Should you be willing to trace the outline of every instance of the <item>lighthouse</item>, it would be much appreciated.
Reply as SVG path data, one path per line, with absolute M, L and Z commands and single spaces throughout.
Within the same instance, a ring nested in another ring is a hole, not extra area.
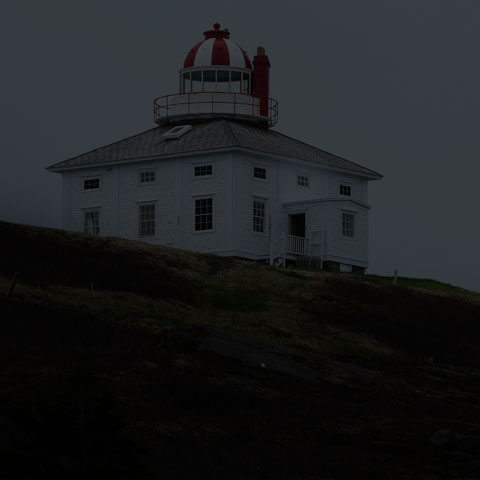
M 204 32 L 204 39 L 193 46 L 188 53 L 179 72 L 179 92 L 159 97 L 154 100 L 154 120 L 159 125 L 203 118 L 222 117 L 253 122 L 264 128 L 274 127 L 278 120 L 278 102 L 269 97 L 269 77 L 270 63 L 263 47 L 259 47 L 252 63 L 244 49 L 230 39 L 229 29 L 222 29 L 220 23 L 215 23 L 211 29 Z
M 379 173 L 281 133 L 274 128 L 278 121 L 278 102 L 270 97 L 270 62 L 264 47 L 258 47 L 252 61 L 244 49 L 233 40 L 229 30 L 216 22 L 179 62 L 178 91 L 164 94 L 153 100 L 154 128 L 52 165 L 48 170 L 63 175 L 63 228 L 91 235 L 112 236 L 176 248 L 225 256 L 232 256 L 284 266 L 290 263 L 313 267 L 362 272 L 368 267 L 369 243 L 369 220 L 368 183 L 382 178 Z

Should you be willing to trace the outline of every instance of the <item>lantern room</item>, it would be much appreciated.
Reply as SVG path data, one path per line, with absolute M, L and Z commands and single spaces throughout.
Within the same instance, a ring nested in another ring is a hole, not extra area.
M 253 62 L 253 66 L 245 50 L 230 39 L 229 29 L 222 29 L 219 23 L 215 23 L 212 29 L 204 32 L 204 39 L 193 46 L 187 54 L 182 68 L 179 72 L 179 93 L 156 98 L 154 102 L 154 119 L 157 124 L 172 123 L 186 119 L 207 118 L 214 116 L 222 116 L 252 121 L 269 127 L 277 123 L 278 113 L 278 103 L 269 97 L 269 72 L 270 64 L 263 48 L 259 47 Z
M 197 43 L 188 53 L 184 62 L 184 67 L 180 72 L 180 93 L 217 92 L 227 92 L 251 94 L 251 84 L 252 64 L 246 52 L 237 44 L 229 39 L 231 33 L 226 29 L 221 29 L 220 24 L 216 23 L 213 30 L 208 30 L 204 32 L 205 39 Z

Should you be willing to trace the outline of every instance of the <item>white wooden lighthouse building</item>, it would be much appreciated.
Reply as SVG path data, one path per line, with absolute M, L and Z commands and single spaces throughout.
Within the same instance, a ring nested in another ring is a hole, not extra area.
M 348 271 L 363 271 L 368 265 L 368 181 L 380 179 L 381 175 L 369 169 L 284 135 L 272 129 L 278 118 L 278 103 L 269 97 L 269 60 L 260 46 L 252 63 L 244 50 L 231 40 L 229 31 L 215 24 L 213 29 L 204 32 L 205 38 L 190 50 L 179 73 L 179 92 L 154 99 L 155 128 L 51 166 L 49 170 L 63 175 L 63 228 L 96 235 L 120 237 L 196 251 L 268 261 L 273 265 L 292 261 L 313 263 Z

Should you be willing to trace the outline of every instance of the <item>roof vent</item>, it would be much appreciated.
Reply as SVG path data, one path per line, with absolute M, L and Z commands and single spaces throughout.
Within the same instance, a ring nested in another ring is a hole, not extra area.
M 175 139 L 180 137 L 192 129 L 192 125 L 179 125 L 181 126 L 176 126 L 171 129 L 162 135 L 162 137 L 166 140 L 171 139 Z

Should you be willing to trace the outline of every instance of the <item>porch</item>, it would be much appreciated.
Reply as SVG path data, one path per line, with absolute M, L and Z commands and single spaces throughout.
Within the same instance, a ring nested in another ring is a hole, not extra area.
M 311 266 L 317 268 L 322 268 L 323 264 L 323 260 L 325 239 L 325 232 L 321 230 L 311 230 L 307 225 L 306 211 L 297 211 L 291 213 L 287 213 L 287 223 L 288 233 L 282 232 L 280 236 L 275 240 L 271 242 L 270 249 L 270 256 L 269 261 L 270 265 L 286 265 L 287 260 L 294 260 L 298 266 Z
M 323 267 L 323 232 L 320 231 L 311 233 L 309 238 L 293 235 L 286 234 L 282 232 L 281 236 L 270 244 L 269 264 L 272 265 L 286 266 L 287 260 L 295 260 L 298 266 L 321 268 Z

